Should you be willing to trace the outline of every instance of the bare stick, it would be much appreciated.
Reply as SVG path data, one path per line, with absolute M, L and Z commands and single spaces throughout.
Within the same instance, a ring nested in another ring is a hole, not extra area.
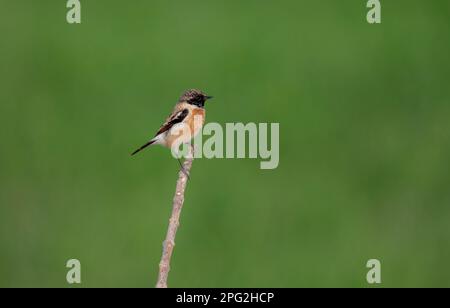
M 163 249 L 161 261 L 159 265 L 159 274 L 156 288 L 167 288 L 167 282 L 170 269 L 170 264 L 171 258 L 175 244 L 175 240 L 177 229 L 178 229 L 180 216 L 184 201 L 185 188 L 188 180 L 193 161 L 193 148 L 189 146 L 189 153 L 183 164 L 184 171 L 182 168 L 179 172 L 175 195 L 173 201 L 173 207 L 171 217 L 169 220 L 169 225 L 166 238 L 163 244 Z

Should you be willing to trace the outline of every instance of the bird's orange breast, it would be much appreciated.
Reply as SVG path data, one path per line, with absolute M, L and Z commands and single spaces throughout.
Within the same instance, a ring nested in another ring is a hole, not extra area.
M 189 129 L 189 134 L 186 133 L 186 131 L 181 130 L 176 133 L 170 132 L 169 136 L 167 136 L 166 143 L 166 147 L 172 147 L 174 144 L 187 143 L 193 138 L 200 132 L 205 121 L 205 110 L 201 108 L 190 108 L 189 113 L 185 120 L 183 122 Z
M 189 125 L 192 136 L 193 137 L 197 135 L 201 129 L 205 121 L 205 110 L 200 108 L 197 108 L 192 110 L 190 116 L 189 114 L 188 125 Z

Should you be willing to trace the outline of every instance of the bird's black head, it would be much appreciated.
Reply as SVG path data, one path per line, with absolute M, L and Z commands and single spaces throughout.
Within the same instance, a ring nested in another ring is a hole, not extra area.
M 209 96 L 203 93 L 202 91 L 194 89 L 190 89 L 192 90 L 188 90 L 180 97 L 179 102 L 186 102 L 186 103 L 194 105 L 198 107 L 203 108 L 205 103 L 207 100 L 212 98 L 212 96 Z

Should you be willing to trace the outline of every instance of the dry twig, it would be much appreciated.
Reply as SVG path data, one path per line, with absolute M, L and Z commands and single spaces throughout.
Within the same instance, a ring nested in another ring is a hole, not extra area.
M 159 273 L 156 288 L 167 288 L 167 281 L 170 268 L 170 264 L 171 258 L 175 244 L 176 233 L 179 226 L 179 220 L 184 201 L 184 197 L 186 186 L 194 158 L 193 155 L 193 147 L 189 147 L 189 154 L 184 161 L 183 166 L 184 170 L 180 170 L 178 180 L 177 182 L 175 195 L 173 201 L 173 207 L 171 217 L 169 220 L 169 225 L 166 238 L 163 244 L 163 251 L 161 261 L 159 265 Z

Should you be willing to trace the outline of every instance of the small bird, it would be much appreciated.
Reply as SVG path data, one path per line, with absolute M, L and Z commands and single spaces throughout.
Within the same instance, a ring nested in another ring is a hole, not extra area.
M 157 132 L 154 138 L 149 141 L 131 154 L 134 155 L 146 148 L 152 145 L 156 145 L 158 144 L 170 148 L 176 143 L 187 143 L 199 133 L 205 121 L 205 102 L 214 97 L 204 94 L 201 90 L 191 89 L 184 92 L 175 106 L 172 112 Z M 188 130 L 182 130 L 174 129 L 175 125 L 179 123 L 184 123 L 189 129 L 190 133 L 185 132 Z M 194 123 L 198 121 L 201 123 Z

